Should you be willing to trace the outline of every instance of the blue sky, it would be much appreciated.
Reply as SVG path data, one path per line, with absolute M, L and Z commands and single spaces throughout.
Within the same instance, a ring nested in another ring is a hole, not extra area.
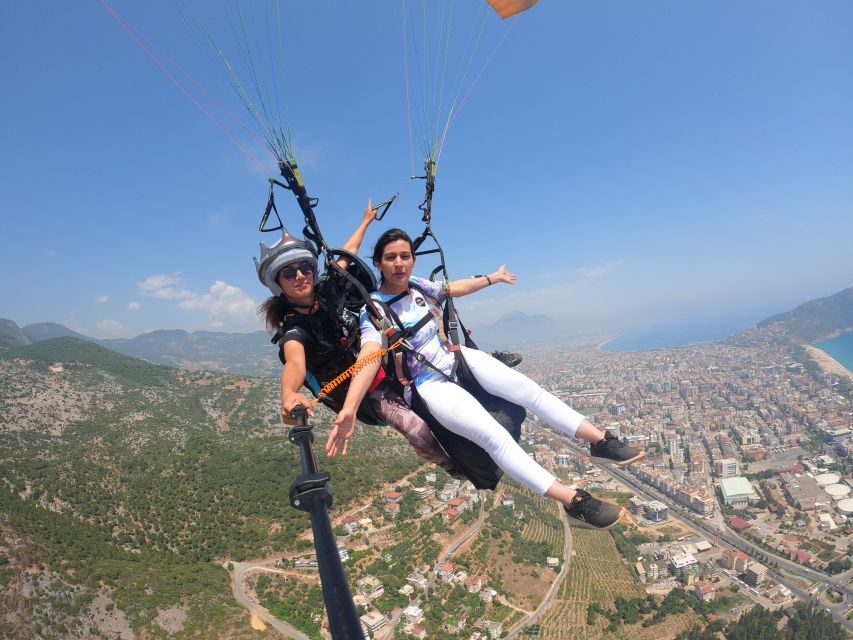
M 487 272 L 504 263 L 519 275 L 519 285 L 495 287 L 463 301 L 461 307 L 470 325 L 489 323 L 511 311 L 548 314 L 581 334 L 627 331 L 658 324 L 734 319 L 745 325 L 814 297 L 828 295 L 853 284 L 853 5 L 847 1 L 716 3 L 543 1 L 517 19 L 455 119 L 442 154 L 434 203 L 434 227 L 448 255 L 451 278 Z M 266 201 L 266 177 L 276 173 L 274 158 L 240 128 L 222 121 L 254 158 L 249 160 L 189 102 L 96 1 L 70 3 L 37 1 L 0 4 L 0 67 L 5 82 L 0 107 L 0 270 L 0 315 L 22 324 L 53 320 L 93 336 L 118 337 L 161 328 L 249 331 L 260 327 L 252 309 L 266 296 L 250 263 L 261 237 L 256 227 Z M 310 193 L 320 198 L 318 217 L 330 244 L 341 244 L 358 221 L 367 198 L 381 199 L 403 188 L 400 204 L 370 229 L 362 255 L 389 224 L 419 232 L 422 182 L 411 182 L 400 2 L 284 2 L 287 100 L 296 154 Z M 206 58 L 169 1 L 111 3 L 135 27 L 188 71 L 217 99 L 235 104 L 217 66 Z M 278 199 L 287 225 L 302 228 L 295 206 L 284 192 Z M 507 27 L 506 22 L 485 33 L 481 50 L 486 58 Z M 210 11 L 210 30 L 222 26 Z

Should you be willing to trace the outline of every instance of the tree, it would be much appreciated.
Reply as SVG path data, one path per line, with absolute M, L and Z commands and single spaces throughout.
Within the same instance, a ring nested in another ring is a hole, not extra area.
M 834 621 L 831 615 L 820 609 L 816 603 L 797 602 L 788 622 L 789 640 L 844 640 L 848 637 L 841 625 Z
M 727 640 L 784 640 L 784 633 L 778 629 L 778 622 L 782 614 L 769 611 L 760 605 L 756 605 L 753 609 L 746 613 L 738 620 L 730 624 L 725 633 Z

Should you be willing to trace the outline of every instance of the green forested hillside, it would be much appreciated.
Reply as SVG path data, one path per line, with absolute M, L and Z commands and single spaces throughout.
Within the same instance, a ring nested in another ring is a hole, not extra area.
M 810 342 L 834 336 L 849 330 L 853 329 L 853 286 L 829 297 L 812 300 L 801 305 L 791 311 L 773 316 L 759 323 L 757 327 L 769 327 L 775 325 L 781 326 L 790 334 L 797 337 L 806 342 Z
M 45 340 L 12 349 L 3 355 L 6 360 L 17 359 L 32 360 L 32 365 L 37 371 L 47 372 L 51 364 L 58 363 L 69 363 L 79 371 L 90 368 L 102 374 L 122 377 L 126 382 L 147 385 L 157 385 L 162 375 L 166 377 L 176 372 L 168 367 L 148 363 L 144 361 L 122 355 L 85 340 L 68 337 L 60 337 Z
M 174 638 L 207 628 L 207 637 L 221 637 L 211 628 L 223 625 L 242 635 L 245 621 L 231 599 L 228 575 L 220 566 L 228 561 L 260 557 L 293 549 L 297 536 L 308 527 L 307 515 L 292 510 L 287 503 L 287 489 L 298 471 L 297 449 L 287 441 L 279 418 L 277 381 L 171 369 L 128 358 L 81 340 L 58 338 L 11 350 L 0 358 L 0 556 L 3 596 L 31 629 L 86 628 L 96 628 L 95 619 L 123 616 L 127 627 L 162 636 L 169 627 Z M 322 453 L 329 415 L 318 419 L 318 456 L 322 467 L 332 472 L 336 508 L 417 466 L 417 459 L 402 439 L 386 430 L 360 428 L 347 457 L 328 461 Z M 181 631 L 158 620 L 163 611 L 180 611 Z M 109 617 L 95 615 L 110 604 Z M 44 579 L 34 586 L 33 575 Z

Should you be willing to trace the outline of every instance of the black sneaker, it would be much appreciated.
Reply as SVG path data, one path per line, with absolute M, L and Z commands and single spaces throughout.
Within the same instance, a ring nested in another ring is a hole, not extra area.
M 490 354 L 496 359 L 504 364 L 508 367 L 513 368 L 519 365 L 522 361 L 522 357 L 519 353 L 504 351 L 494 351 Z
M 629 446 L 623 443 L 609 431 L 607 431 L 604 438 L 596 444 L 590 444 L 591 462 L 601 464 L 614 464 L 618 466 L 624 466 L 632 464 L 645 457 L 646 453 L 644 450 Z
M 584 528 L 598 529 L 602 530 L 611 528 L 621 520 L 626 510 L 618 505 L 597 499 L 584 490 L 578 489 L 570 507 L 564 507 L 572 525 Z

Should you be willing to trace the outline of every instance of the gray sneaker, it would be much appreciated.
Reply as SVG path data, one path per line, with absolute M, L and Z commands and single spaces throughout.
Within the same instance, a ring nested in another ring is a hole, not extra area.
M 590 448 L 591 462 L 599 464 L 614 464 L 618 466 L 626 466 L 634 463 L 645 457 L 646 453 L 644 450 L 624 444 L 615 436 L 609 431 L 607 431 L 604 438 L 596 444 L 590 444 Z
M 627 511 L 618 505 L 600 500 L 583 490 L 577 489 L 570 507 L 564 507 L 572 525 L 580 527 L 603 530 L 611 528 L 619 522 Z
M 519 353 L 504 351 L 493 351 L 490 355 L 512 369 L 517 366 L 522 362 L 522 357 Z

